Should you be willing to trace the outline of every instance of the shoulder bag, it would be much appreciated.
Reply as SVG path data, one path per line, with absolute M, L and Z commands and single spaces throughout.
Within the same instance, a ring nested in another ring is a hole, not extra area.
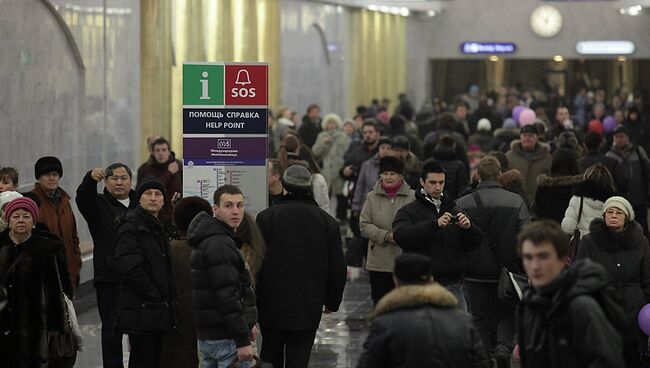
M 76 351 L 82 351 L 83 347 L 83 336 L 80 329 L 73 303 L 71 301 L 63 291 L 57 260 L 54 256 L 54 264 L 58 285 L 61 292 L 61 302 L 64 314 L 64 319 L 63 330 L 51 333 L 48 336 L 49 353 L 51 358 L 57 358 L 72 357 Z
M 583 209 L 583 201 L 584 197 L 580 196 L 580 203 L 579 212 L 575 228 L 574 228 L 572 236 L 569 243 L 568 258 L 567 263 L 570 264 L 575 258 L 577 254 L 578 249 L 580 242 L 580 232 L 578 228 L 580 222 Z

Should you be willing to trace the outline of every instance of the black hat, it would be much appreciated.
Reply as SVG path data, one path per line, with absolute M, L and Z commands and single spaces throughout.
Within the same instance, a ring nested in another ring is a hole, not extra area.
M 391 145 L 392 148 L 392 142 L 390 138 L 390 137 L 385 136 L 381 136 L 378 141 L 378 143 L 377 147 L 382 146 L 380 145 L 386 144 Z
M 50 172 L 57 172 L 61 178 L 63 175 L 63 170 L 61 162 L 57 157 L 51 156 L 46 156 L 38 159 L 36 162 L 34 167 L 35 171 L 35 179 L 39 180 L 39 177 Z
M 395 172 L 399 174 L 403 174 L 404 170 L 404 164 L 402 160 L 396 157 L 392 156 L 385 156 L 380 159 L 379 164 L 379 172 L 380 174 L 387 171 L 391 171 Z
M 160 179 L 150 176 L 143 179 L 138 185 L 136 189 L 136 199 L 139 201 L 143 193 L 147 190 L 152 189 L 156 189 L 161 191 L 165 197 L 167 196 L 166 189 L 164 183 Z
M 416 253 L 405 253 L 398 256 L 395 260 L 394 275 L 401 283 L 408 284 L 419 284 L 426 283 L 431 275 L 433 268 L 431 257 Z
M 538 135 L 538 132 L 536 128 L 533 124 L 527 124 L 529 125 L 524 125 L 521 129 L 520 133 L 523 134 L 528 133 Z
M 400 148 L 408 150 L 410 150 L 410 142 L 409 140 L 406 136 L 400 135 L 393 137 L 392 146 L 394 148 Z
M 205 212 L 210 215 L 212 215 L 212 209 L 210 203 L 201 197 L 194 196 L 181 199 L 174 207 L 173 214 L 173 219 L 174 225 L 178 228 L 180 232 L 186 234 L 192 220 L 201 212 Z
M 285 170 L 281 181 L 284 186 L 287 187 L 299 189 L 311 189 L 312 185 L 312 178 L 311 174 L 308 169 L 302 166 L 298 165 L 292 165 Z
M 614 135 L 618 133 L 623 133 L 629 136 L 629 132 L 627 128 L 626 127 L 622 125 L 619 125 L 613 130 L 612 135 Z

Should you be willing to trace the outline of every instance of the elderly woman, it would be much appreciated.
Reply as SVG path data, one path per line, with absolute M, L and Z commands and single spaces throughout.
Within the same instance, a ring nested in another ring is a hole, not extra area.
M 634 212 L 630 203 L 624 197 L 614 196 L 606 200 L 603 206 L 602 217 L 594 219 L 590 226 L 590 233 L 582 238 L 576 259 L 589 258 L 603 265 L 608 272 L 610 285 L 613 286 L 631 323 L 637 326 L 637 317 L 640 310 L 646 303 L 650 302 L 650 250 L 647 239 L 643 234 L 642 226 L 634 220 Z M 647 338 L 638 327 L 639 355 L 647 349 Z
M 72 288 L 65 261 L 63 240 L 55 235 L 33 229 L 39 214 L 38 206 L 32 199 L 21 197 L 13 200 L 6 205 L 3 216 L 9 227 L 0 234 L 0 283 L 4 284 L 8 292 L 8 304 L 0 314 L 0 367 L 11 367 L 72 366 L 76 355 L 74 351 L 70 351 L 70 358 L 50 356 L 48 349 L 48 336 L 58 331 L 63 331 L 65 316 L 63 293 L 71 297 Z
M 368 193 L 366 200 L 360 215 L 360 228 L 363 235 L 369 238 L 369 244 L 367 254 L 366 268 L 370 273 L 371 295 L 375 306 L 380 299 L 394 288 L 393 273 L 395 258 L 403 252 L 393 239 L 392 224 L 393 220 L 399 209 L 415 199 L 415 194 L 404 180 L 404 164 L 400 159 L 392 156 L 385 156 L 380 159 L 379 164 L 380 179 L 376 183 L 372 191 Z

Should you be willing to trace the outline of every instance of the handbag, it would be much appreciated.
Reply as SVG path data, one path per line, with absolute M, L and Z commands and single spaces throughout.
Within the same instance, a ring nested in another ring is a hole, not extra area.
M 575 228 L 574 228 L 572 236 L 569 243 L 567 264 L 570 264 L 576 257 L 580 241 L 580 232 L 578 226 L 580 222 L 583 209 L 583 198 L 581 195 L 580 200 L 580 204 L 578 217 Z
M 82 351 L 83 347 L 83 335 L 80 330 L 74 306 L 72 302 L 63 291 L 57 260 L 54 257 L 54 264 L 58 285 L 61 292 L 60 302 L 62 306 L 64 314 L 64 322 L 62 331 L 52 332 L 48 334 L 48 345 L 51 358 L 57 358 L 72 357 L 78 351 Z

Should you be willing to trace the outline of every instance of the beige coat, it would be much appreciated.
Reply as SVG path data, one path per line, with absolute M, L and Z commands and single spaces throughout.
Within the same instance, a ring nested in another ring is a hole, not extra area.
M 511 169 L 515 169 L 520 171 L 522 176 L 524 191 L 527 197 L 527 203 L 532 204 L 534 201 L 537 188 L 537 177 L 542 174 L 550 174 L 550 170 L 552 162 L 552 157 L 550 154 L 550 149 L 547 144 L 539 143 L 528 159 L 523 151 L 520 140 L 514 140 L 511 144 L 511 150 L 506 153 Z
M 387 240 L 388 235 L 393 231 L 392 226 L 393 220 L 399 209 L 403 206 L 415 200 L 415 194 L 405 181 L 394 199 L 390 199 L 382 187 L 380 178 L 376 183 L 372 191 L 368 193 L 367 197 L 360 216 L 360 228 L 363 235 L 369 238 L 369 243 L 366 264 L 366 269 L 370 271 L 389 272 L 393 273 L 395 258 L 403 252 L 395 243 Z

